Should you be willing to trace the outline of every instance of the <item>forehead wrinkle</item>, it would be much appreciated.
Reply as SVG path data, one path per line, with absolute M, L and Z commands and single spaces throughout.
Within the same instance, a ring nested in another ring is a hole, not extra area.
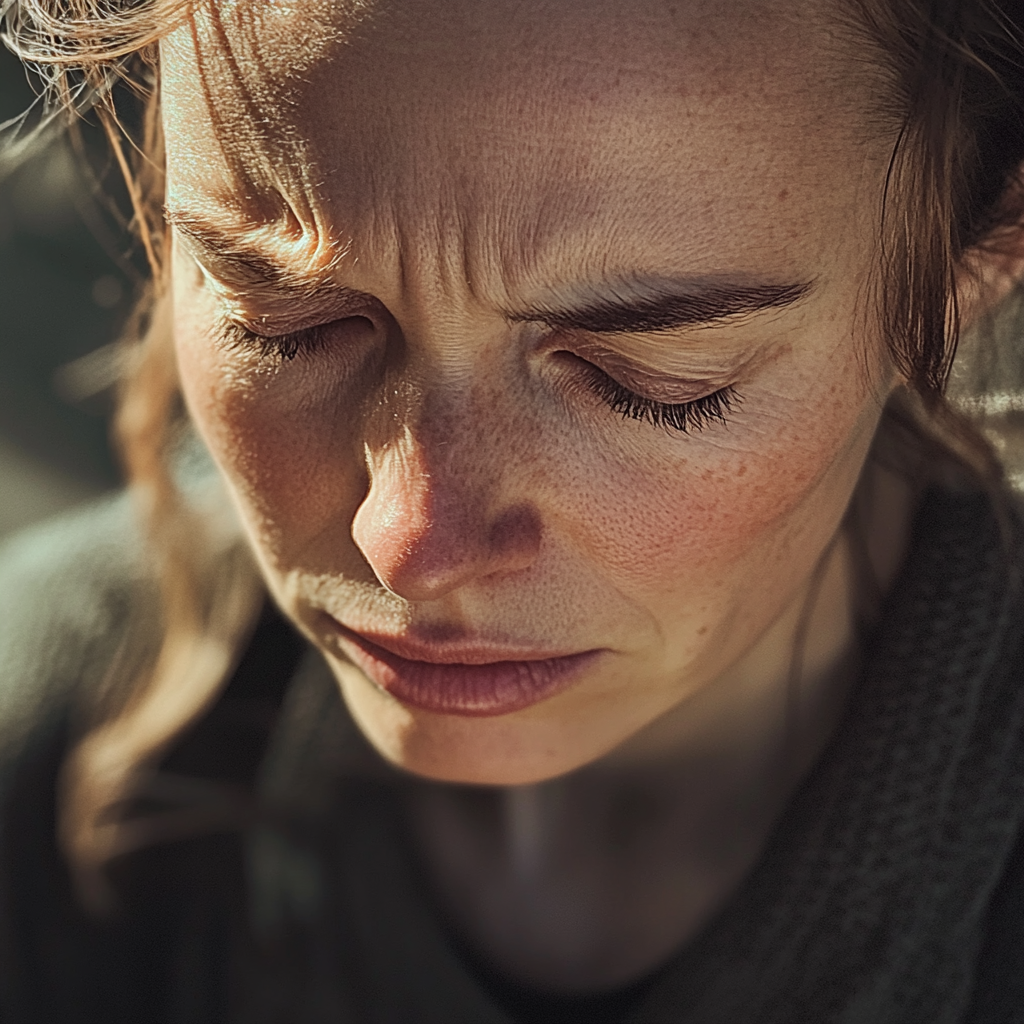
M 426 290 L 453 301 L 462 301 L 461 296 L 495 309 L 509 306 L 512 292 L 545 284 L 564 275 L 566 267 L 591 269 L 595 252 L 601 268 L 610 259 L 609 245 L 621 231 L 629 237 L 631 228 L 611 222 L 586 188 L 566 184 L 569 174 L 551 175 L 560 184 L 539 196 L 516 177 L 505 177 L 496 185 L 457 177 L 438 186 L 433 201 L 424 201 L 421 191 L 390 205 L 386 236 L 396 239 L 407 285 L 414 266 L 420 274 L 437 278 Z
M 569 197 L 552 196 L 538 209 L 505 191 L 505 201 L 483 209 L 451 207 L 441 200 L 433 213 L 421 205 L 418 220 L 399 223 L 393 210 L 384 224 L 377 209 L 373 244 L 359 247 L 376 270 L 395 264 L 405 304 L 431 309 L 443 316 L 474 307 L 517 319 L 516 308 L 542 308 L 547 298 L 569 297 L 591 303 L 603 297 L 660 294 L 659 283 L 687 279 L 694 287 L 711 286 L 717 281 L 755 280 L 746 267 L 718 267 L 693 259 L 667 260 L 649 250 L 647 259 L 637 258 L 635 230 L 606 212 L 597 220 L 590 209 L 577 213 Z M 545 214 L 548 204 L 554 209 L 551 218 Z
M 467 198 L 451 189 L 426 235 L 426 246 L 437 254 L 436 267 L 443 272 L 440 278 L 446 295 L 455 296 L 468 290 L 477 298 L 506 289 L 508 283 L 531 277 L 550 279 L 549 267 L 573 267 L 583 262 L 611 269 L 620 238 L 630 243 L 630 225 L 602 210 L 603 233 L 596 228 L 593 193 L 586 188 L 589 167 L 578 150 L 569 153 L 577 160 L 558 163 L 561 153 L 546 153 L 548 168 L 537 180 L 556 180 L 560 187 L 541 197 L 530 191 L 531 184 L 512 177 L 511 186 L 492 190 L 490 207 L 478 195 L 476 206 L 469 206 L 464 217 L 462 201 Z M 409 216 L 421 225 L 423 210 L 403 209 L 401 218 L 387 208 L 396 202 L 390 190 L 414 204 L 422 203 L 422 195 L 403 196 L 402 180 L 423 169 L 414 158 L 422 152 L 410 144 L 402 125 L 395 130 L 388 119 L 380 118 L 380 130 L 374 134 L 385 136 L 385 158 L 370 145 L 354 145 L 357 162 L 366 163 L 359 176 L 374 182 L 371 204 L 356 200 L 362 211 L 371 210 L 374 232 L 392 233 L 399 222 L 404 232 Z M 706 237 L 690 237 L 680 246 L 679 227 L 667 216 L 650 221 L 652 244 L 705 255 L 704 250 L 714 251 L 714 227 L 709 223 L 702 228 Z M 405 241 L 397 245 L 399 274 L 408 279 L 415 263 L 424 262 L 415 244 Z M 525 116 L 517 104 L 541 101 L 527 91 L 512 95 L 499 89 L 495 94 L 503 97 L 510 115 L 520 119 Z M 499 119 L 494 116 L 482 125 L 474 118 L 473 125 L 483 139 L 503 140 Z M 437 151 L 426 161 L 428 165 L 443 153 L 445 133 L 427 134 L 426 143 Z M 448 141 L 464 150 L 470 138 L 465 132 L 447 133 Z M 311 88 L 322 88 L 325 82 L 312 75 L 302 81 Z M 330 71 L 337 84 L 345 79 L 340 62 Z M 543 141 L 531 135 L 525 143 L 543 153 Z M 588 54 L 581 59 L 596 71 L 602 63 Z M 408 116 L 418 102 L 414 97 L 402 116 Z M 486 183 L 476 179 L 479 188 L 494 184 L 493 172 Z M 349 159 L 348 152 L 341 150 L 330 159 Z M 314 105 L 312 126 L 315 130 L 319 113 Z M 298 167 L 310 167 L 311 160 L 297 160 Z M 446 169 L 452 169 L 452 160 L 439 162 Z M 563 186 L 572 181 L 581 186 L 573 189 Z M 343 186 L 339 191 L 340 202 L 345 203 Z M 628 60 L 622 65 L 630 69 L 636 63 Z M 389 4 L 376 4 L 379 9 L 387 9 Z M 416 45 L 417 60 L 423 49 Z M 301 191 L 304 196 L 310 187 L 306 184 Z M 373 121 L 372 111 L 365 121 Z M 460 215 L 452 218 L 452 209 Z M 581 239 L 585 254 L 580 253 Z
M 439 182 L 430 199 L 406 203 L 392 199 L 386 204 L 374 205 L 365 223 L 355 233 L 356 263 L 363 257 L 377 279 L 398 285 L 394 301 L 404 307 L 431 307 L 442 314 L 496 305 L 494 287 L 500 288 L 504 276 L 500 254 L 502 230 L 494 221 L 495 209 L 504 217 L 499 203 L 481 209 L 469 199 L 469 189 L 460 194 L 460 181 Z
M 631 223 L 632 211 L 661 208 L 659 216 L 642 218 L 648 248 L 695 260 L 707 270 L 719 270 L 707 260 L 720 245 L 720 216 L 706 223 L 702 218 L 682 220 L 686 207 L 679 195 L 658 188 L 660 181 L 632 182 L 634 193 L 626 203 L 614 201 L 604 168 L 594 167 L 587 154 L 547 152 L 543 156 L 544 169 L 527 180 L 510 172 L 507 163 L 484 159 L 486 173 L 473 175 L 474 168 L 453 168 L 449 161 L 440 164 L 457 177 L 432 183 L 426 173 L 420 176 L 415 189 L 404 188 L 401 169 L 391 168 L 388 220 L 400 220 L 406 233 L 416 234 L 415 224 L 425 227 L 423 250 L 447 253 L 451 260 L 447 276 L 452 283 L 466 280 L 462 268 L 471 268 L 468 279 L 475 286 L 482 268 L 501 268 L 497 276 L 508 281 L 533 278 L 538 266 L 559 268 L 580 263 L 582 252 L 588 265 L 596 263 L 599 270 L 610 270 L 616 263 L 616 252 L 636 249 L 636 225 Z M 373 194 L 384 193 L 383 182 L 372 190 Z M 414 252 L 419 245 L 402 246 Z

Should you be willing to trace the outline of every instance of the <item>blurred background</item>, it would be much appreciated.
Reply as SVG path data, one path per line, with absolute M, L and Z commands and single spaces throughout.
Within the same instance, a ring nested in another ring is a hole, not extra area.
M 131 257 L 129 235 L 117 228 L 117 218 L 96 199 L 96 191 L 67 139 L 54 144 L 6 179 L 0 179 L 0 539 L 21 527 L 118 485 L 119 475 L 108 437 L 110 399 L 102 372 L 112 361 L 88 356 L 114 340 L 129 311 L 140 269 Z M 0 45 L 0 123 L 26 110 L 34 96 L 17 59 Z M 102 133 L 94 126 L 83 126 L 83 144 L 102 161 Z

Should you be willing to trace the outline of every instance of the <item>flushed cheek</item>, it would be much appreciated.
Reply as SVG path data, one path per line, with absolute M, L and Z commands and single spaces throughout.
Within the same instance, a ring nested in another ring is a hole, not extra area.
M 691 594 L 715 592 L 732 570 L 748 576 L 757 565 L 790 575 L 812 561 L 828 540 L 848 500 L 873 431 L 875 413 L 855 396 L 845 405 L 829 395 L 829 401 L 790 405 L 787 418 L 774 413 L 761 425 L 753 411 L 711 440 L 711 436 L 679 439 L 677 460 L 635 461 L 584 460 L 577 478 L 575 536 L 588 547 L 587 558 L 603 567 L 615 589 L 646 602 L 662 597 L 687 600 Z

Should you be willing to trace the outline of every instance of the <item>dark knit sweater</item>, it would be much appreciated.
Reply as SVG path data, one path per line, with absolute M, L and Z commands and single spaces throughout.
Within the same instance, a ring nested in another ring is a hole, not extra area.
M 239 827 L 171 843 L 125 858 L 114 870 L 123 912 L 111 922 L 96 922 L 79 910 L 54 840 L 55 786 L 63 751 L 77 727 L 83 689 L 103 684 L 120 638 L 153 612 L 126 508 L 120 502 L 41 529 L 8 545 L 0 569 L 0 1021 L 489 1022 L 560 1019 L 772 1024 L 776 1022 L 1024 1022 L 1024 850 L 1018 842 L 1024 815 L 1024 606 L 1015 584 L 1018 541 L 1002 537 L 985 497 L 932 490 L 916 518 L 912 548 L 868 648 L 863 672 L 835 738 L 781 818 L 756 869 L 706 930 L 641 985 L 602 1000 L 563 1005 L 488 982 L 485 969 L 460 955 L 418 876 L 402 809 L 415 782 L 381 764 L 353 727 L 323 661 L 269 611 L 224 697 L 168 758 L 162 775 L 166 805 L 222 806 Z

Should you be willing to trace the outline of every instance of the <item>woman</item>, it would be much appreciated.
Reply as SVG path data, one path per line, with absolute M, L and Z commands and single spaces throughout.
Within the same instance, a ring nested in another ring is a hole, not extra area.
M 1018 520 L 987 441 L 942 399 L 961 324 L 980 322 L 1014 290 L 1024 259 L 1018 171 L 1024 158 L 1024 12 L 1011 1 L 567 2 L 431 0 L 101 3 L 8 2 L 8 41 L 69 105 L 93 104 L 126 176 L 155 282 L 127 368 L 118 426 L 133 496 L 15 541 L 4 558 L 3 1020 L 337 1020 L 1006 1021 L 1024 1018 L 1024 861 L 1016 845 L 1024 806 Z M 141 156 L 132 164 L 110 97 L 113 77 L 125 70 L 149 97 Z M 192 428 L 218 472 L 197 469 Z

